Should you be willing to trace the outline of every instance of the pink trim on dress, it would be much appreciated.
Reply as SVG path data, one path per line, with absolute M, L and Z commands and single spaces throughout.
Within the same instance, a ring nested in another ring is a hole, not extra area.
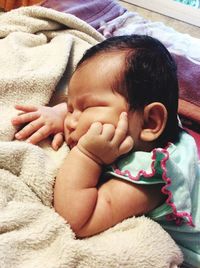
M 162 174 L 162 179 L 167 183 L 161 188 L 161 192 L 166 195 L 168 195 L 168 197 L 166 201 L 165 202 L 172 208 L 173 212 L 170 214 L 166 215 L 166 220 L 170 221 L 174 220 L 175 221 L 177 225 L 181 225 L 184 222 L 183 217 L 186 217 L 188 220 L 187 224 L 193 227 L 195 226 L 193 223 L 191 214 L 187 212 L 178 212 L 175 205 L 172 201 L 173 195 L 167 188 L 171 185 L 171 178 L 167 177 L 167 172 L 166 163 L 169 158 L 169 153 L 166 149 L 170 146 L 170 142 L 166 148 L 156 148 L 151 152 L 153 153 L 151 167 L 152 172 L 150 173 L 145 172 L 147 171 L 141 170 L 140 170 L 136 176 L 132 176 L 129 170 L 122 171 L 116 168 L 114 171 L 116 174 L 124 176 L 128 175 L 128 178 L 134 181 L 139 181 L 141 175 L 142 176 L 148 178 L 149 178 L 155 175 L 156 171 L 154 166 L 155 164 L 156 158 L 156 154 L 157 152 L 162 153 L 166 156 L 161 160 L 161 167 L 163 171 Z

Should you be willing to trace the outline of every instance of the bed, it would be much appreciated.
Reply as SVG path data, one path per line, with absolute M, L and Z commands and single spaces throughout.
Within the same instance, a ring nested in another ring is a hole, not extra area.
M 99 1 L 56 1 L 52 0 L 37 3 L 37 6 L 24 7 L 4 13 L 0 16 L 0 44 L 1 58 L 0 79 L 0 110 L 1 114 L 0 131 L 0 225 L 0 267 L 50 267 L 54 268 L 67 267 L 119 267 L 150 268 L 179 267 L 183 261 L 183 257 L 179 248 L 165 231 L 156 223 L 145 217 L 131 218 L 100 234 L 89 238 L 80 240 L 76 238 L 70 227 L 52 208 L 53 188 L 55 176 L 59 167 L 69 150 L 65 143 L 58 152 L 52 151 L 48 139 L 37 146 L 13 140 L 16 129 L 10 123 L 11 118 L 16 112 L 13 106 L 16 102 L 43 105 L 58 101 L 64 90 L 77 62 L 86 49 L 110 36 L 122 34 L 137 33 L 149 34 L 156 37 L 156 32 L 176 58 L 179 68 L 179 78 L 181 90 L 179 112 L 184 124 L 194 137 L 199 145 L 199 96 L 198 87 L 200 77 L 199 73 L 200 55 L 198 49 L 200 40 L 179 34 L 179 40 L 175 39 L 178 33 L 160 23 L 153 23 L 144 19 L 137 13 L 129 12 L 116 2 L 111 0 Z M 183 39 L 193 46 L 185 50 L 180 45 Z M 9 8 L 17 7 L 14 0 Z M 190 109 L 191 105 L 197 110 Z M 27 1 L 24 5 L 31 4 Z

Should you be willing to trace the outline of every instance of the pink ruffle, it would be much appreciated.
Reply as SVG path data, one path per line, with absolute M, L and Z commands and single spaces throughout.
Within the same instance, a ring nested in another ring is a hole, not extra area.
M 165 183 L 166 183 L 161 189 L 162 193 L 168 196 L 166 200 L 166 204 L 172 208 L 173 212 L 170 214 L 166 215 L 166 220 L 171 221 L 175 221 L 177 225 L 181 225 L 185 220 L 186 217 L 187 219 L 187 224 L 193 227 L 195 227 L 194 226 L 191 214 L 187 212 L 178 212 L 175 203 L 171 200 L 173 200 L 173 195 L 171 191 L 167 188 L 172 184 L 172 180 L 167 175 L 167 170 L 166 165 L 167 161 L 169 158 L 169 153 L 167 149 L 170 145 L 170 144 L 165 148 L 157 148 L 152 151 L 153 155 L 152 157 L 151 170 L 153 170 L 149 173 L 145 172 L 147 171 L 141 170 L 139 171 L 136 176 L 133 176 L 129 170 L 122 171 L 117 168 L 114 168 L 114 172 L 119 175 L 124 176 L 128 176 L 128 178 L 134 181 L 139 181 L 140 177 L 142 176 L 146 178 L 150 178 L 154 176 L 156 173 L 155 167 L 156 157 L 156 153 L 160 153 L 164 154 L 165 157 L 161 160 L 161 164 L 160 165 L 163 172 L 162 173 L 162 178 Z

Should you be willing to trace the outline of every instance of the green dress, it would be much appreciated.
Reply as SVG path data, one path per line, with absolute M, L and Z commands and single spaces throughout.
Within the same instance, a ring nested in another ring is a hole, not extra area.
M 185 132 L 181 133 L 180 141 L 176 144 L 171 143 L 165 148 L 157 148 L 150 152 L 143 152 L 139 151 L 130 153 L 113 164 L 107 167 L 105 173 L 106 177 L 111 175 L 119 179 L 125 180 L 137 184 L 142 184 L 146 185 L 151 184 L 162 184 L 161 191 L 167 196 L 165 203 L 148 213 L 147 216 L 161 224 L 163 227 L 172 237 L 180 247 L 184 255 L 184 260 L 187 264 L 200 268 L 200 163 L 198 159 L 196 144 L 193 138 Z

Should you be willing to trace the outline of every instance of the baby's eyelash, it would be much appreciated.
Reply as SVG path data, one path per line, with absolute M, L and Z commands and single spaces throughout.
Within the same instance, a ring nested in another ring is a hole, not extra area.
M 92 106 L 90 105 L 84 105 L 83 108 L 84 111 L 86 109 Z
M 73 111 L 73 107 L 71 105 L 67 105 L 68 112 L 72 113 Z

